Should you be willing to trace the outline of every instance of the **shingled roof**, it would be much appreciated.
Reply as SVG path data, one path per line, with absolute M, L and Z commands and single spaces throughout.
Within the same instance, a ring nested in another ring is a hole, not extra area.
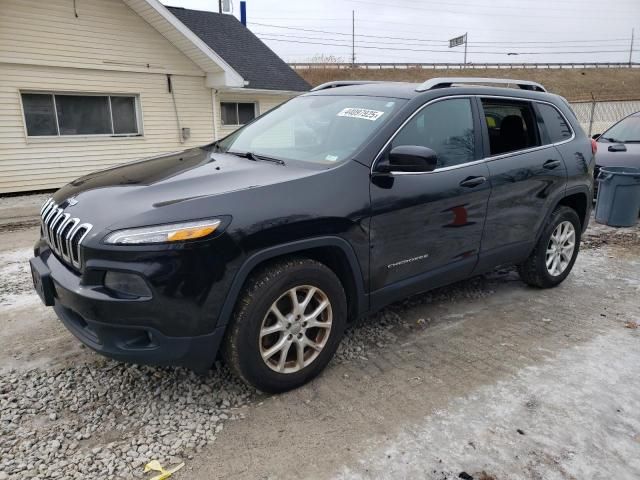
M 173 7 L 166 8 L 221 57 L 248 82 L 245 88 L 258 89 L 296 91 L 305 91 L 310 89 L 310 85 L 303 79 L 255 35 L 232 15 Z

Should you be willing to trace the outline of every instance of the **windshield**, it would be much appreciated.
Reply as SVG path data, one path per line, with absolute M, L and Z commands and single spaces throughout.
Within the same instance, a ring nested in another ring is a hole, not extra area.
M 295 98 L 217 143 L 219 151 L 282 160 L 296 160 L 328 165 L 336 164 L 349 158 L 369 137 L 386 123 L 393 112 L 407 101 L 401 99 L 358 96 L 303 96 Z
M 624 119 L 605 132 L 600 138 L 606 141 L 612 142 L 625 143 L 640 142 L 640 116 L 634 115 L 636 116 L 631 116 Z

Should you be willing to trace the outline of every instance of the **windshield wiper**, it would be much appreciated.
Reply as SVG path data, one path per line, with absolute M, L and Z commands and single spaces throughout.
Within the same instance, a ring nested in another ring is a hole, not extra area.
M 603 137 L 605 136 L 601 137 L 605 140 L 606 140 L 611 143 L 625 143 L 621 141 L 610 137 Z
M 226 153 L 232 154 L 238 156 L 242 158 L 246 158 L 253 161 L 266 161 L 274 163 L 281 165 L 285 165 L 285 162 L 283 160 L 270 157 L 261 155 L 257 155 L 252 152 L 241 152 L 227 151 Z

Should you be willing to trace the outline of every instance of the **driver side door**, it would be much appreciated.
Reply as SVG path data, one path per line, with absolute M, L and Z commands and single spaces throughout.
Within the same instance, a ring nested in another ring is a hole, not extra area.
M 450 97 L 429 102 L 418 109 L 392 137 L 374 164 L 370 189 L 372 213 L 370 228 L 370 243 L 371 301 L 373 309 L 398 299 L 465 278 L 472 273 L 478 258 L 490 191 L 489 170 L 482 157 L 479 110 L 476 100 L 472 97 Z M 439 158 L 435 170 L 428 172 L 376 171 L 376 164 L 383 164 L 391 149 L 401 145 L 417 145 L 431 148 Z

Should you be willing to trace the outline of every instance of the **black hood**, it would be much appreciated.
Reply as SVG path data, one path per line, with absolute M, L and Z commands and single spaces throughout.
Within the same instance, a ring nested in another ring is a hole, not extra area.
M 210 211 L 212 215 L 232 215 L 233 212 L 220 211 L 216 207 L 220 195 L 279 184 L 318 173 L 312 169 L 288 164 L 285 166 L 265 161 L 254 161 L 229 154 L 214 153 L 207 147 L 187 150 L 182 152 L 127 164 L 87 175 L 72 182 L 55 193 L 54 200 L 69 213 L 93 224 L 93 235 L 112 229 L 141 225 L 147 225 L 192 219 L 193 211 L 205 212 Z M 229 208 L 226 200 L 224 209 Z M 71 197 L 76 201 L 68 202 Z

